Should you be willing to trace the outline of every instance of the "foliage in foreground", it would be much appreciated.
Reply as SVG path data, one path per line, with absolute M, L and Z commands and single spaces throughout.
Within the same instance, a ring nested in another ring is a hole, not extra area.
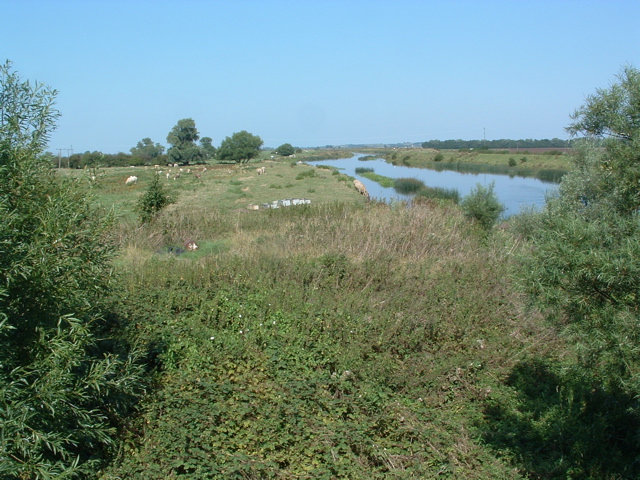
M 124 346 L 108 338 L 108 326 L 102 317 L 112 281 L 110 261 L 115 248 L 108 236 L 113 217 L 90 206 L 76 182 L 56 180 L 49 163 L 41 154 L 49 133 L 55 126 L 57 112 L 53 107 L 56 92 L 44 86 L 22 82 L 8 61 L 0 70 L 0 102 L 3 114 L 0 120 L 0 323 L 0 478 L 40 479 L 77 477 L 91 474 L 109 455 L 116 442 L 118 428 L 134 404 L 140 385 L 137 369 Z
M 640 127 L 636 121 L 640 112 L 640 71 L 630 67 L 624 69 L 617 83 L 588 97 L 584 106 L 576 111 L 569 132 L 584 134 L 572 171 L 564 177 L 556 196 L 548 200 L 544 209 L 518 220 L 521 234 L 530 242 L 522 257 L 522 283 L 537 305 L 574 349 L 564 372 L 546 368 L 544 376 L 570 408 L 559 420 L 551 416 L 563 432 L 579 440 L 571 451 L 561 444 L 561 436 L 547 436 L 552 448 L 536 459 L 523 453 L 519 441 L 504 441 L 503 445 L 530 464 L 550 462 L 559 472 L 579 456 L 585 460 L 574 463 L 574 469 L 566 471 L 576 478 L 639 478 L 640 389 L 640 224 L 638 214 L 640 206 Z M 585 438 L 604 438 L 603 447 L 607 456 L 587 442 Z M 536 419 L 539 440 L 543 439 L 543 422 Z
M 119 464 L 105 473 L 103 478 L 442 478 L 519 478 L 476 440 L 475 422 L 482 422 L 481 404 L 499 387 L 497 380 L 508 363 L 506 355 L 528 345 L 526 322 L 513 320 L 519 315 L 503 282 L 506 263 L 484 247 L 455 207 L 362 205 L 317 206 L 267 211 L 260 215 L 242 215 L 234 224 L 219 223 L 216 233 L 233 238 L 224 254 L 208 255 L 130 257 L 126 274 L 127 292 L 122 311 L 136 321 L 131 330 L 148 342 L 149 357 L 157 369 L 157 390 L 146 399 L 144 411 Z M 523 337 L 509 335 L 514 329 L 523 332 Z

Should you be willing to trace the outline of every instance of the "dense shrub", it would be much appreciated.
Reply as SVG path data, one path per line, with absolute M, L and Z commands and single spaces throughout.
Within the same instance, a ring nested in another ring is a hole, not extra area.
M 479 184 L 466 196 L 461 200 L 461 206 L 466 216 L 474 220 L 485 230 L 489 230 L 493 227 L 505 208 L 499 201 L 494 191 L 494 184 L 492 183 L 487 187 Z
M 137 210 L 141 223 L 148 223 L 163 209 L 167 206 L 176 202 L 165 190 L 159 175 L 155 174 L 152 179 L 147 190 L 140 198 L 137 205 Z
M 76 182 L 56 178 L 49 161 L 41 154 L 58 115 L 53 106 L 56 92 L 43 86 L 22 82 L 7 62 L 0 70 L 0 220 L 0 415 L 0 478 L 34 479 L 91 477 L 97 467 L 106 461 L 115 448 L 118 431 L 122 426 L 124 417 L 134 405 L 141 380 L 126 348 L 110 335 L 106 314 L 108 297 L 113 283 L 111 263 L 115 248 L 109 234 L 114 216 L 94 207 Z

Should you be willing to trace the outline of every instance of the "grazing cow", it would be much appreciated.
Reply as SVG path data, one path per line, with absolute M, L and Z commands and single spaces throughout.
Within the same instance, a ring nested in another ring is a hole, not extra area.
M 257 168 L 257 173 L 258 175 L 262 175 L 266 173 L 266 167 L 262 166 L 264 167 Z
M 185 243 L 184 245 L 186 250 L 189 251 L 195 251 L 199 248 L 195 241 L 191 239 L 188 239 Z
M 368 193 L 364 184 L 358 180 L 354 180 L 354 185 L 356 189 L 360 194 L 364 195 L 367 199 L 367 201 L 370 197 Z
M 125 185 L 136 184 L 137 184 L 138 178 L 137 176 L 130 176 L 126 179 L 125 184 Z

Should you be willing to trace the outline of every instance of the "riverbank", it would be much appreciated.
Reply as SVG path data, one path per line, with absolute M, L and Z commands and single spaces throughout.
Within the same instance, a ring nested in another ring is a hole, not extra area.
M 421 149 L 361 149 L 360 151 L 369 155 L 373 158 L 382 158 L 393 165 L 436 170 L 449 170 L 467 173 L 487 173 L 526 177 L 533 177 L 545 181 L 558 182 L 565 173 L 570 169 L 572 161 L 572 153 L 564 151 L 552 151 L 541 153 L 531 153 L 525 150 L 516 152 L 500 151 L 472 151 Z

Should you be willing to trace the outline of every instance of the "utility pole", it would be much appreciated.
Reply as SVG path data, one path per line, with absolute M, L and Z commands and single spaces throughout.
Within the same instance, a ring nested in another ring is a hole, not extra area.
M 67 168 L 70 168 L 70 157 L 73 153 L 73 148 L 72 146 L 69 148 L 58 148 L 59 154 L 59 160 L 58 167 L 60 170 L 61 166 L 61 151 L 65 151 L 67 155 Z

